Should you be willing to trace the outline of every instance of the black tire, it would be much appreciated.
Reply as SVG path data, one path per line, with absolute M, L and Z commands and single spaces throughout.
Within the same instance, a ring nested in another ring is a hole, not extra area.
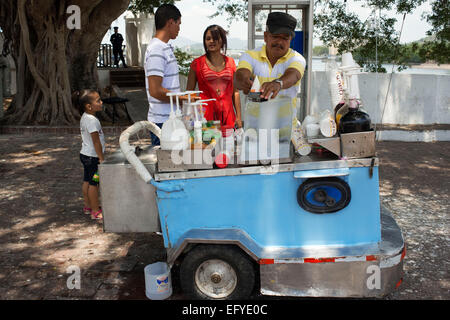
M 252 292 L 255 282 L 255 271 L 253 262 L 238 248 L 234 246 L 224 245 L 198 245 L 186 254 L 180 266 L 180 283 L 183 291 L 190 299 L 221 300 L 235 300 L 248 298 Z M 208 271 L 214 270 L 215 266 L 217 269 L 214 274 L 215 278 L 212 277 L 208 278 Z M 231 272 L 227 272 L 223 275 L 224 266 L 229 266 Z M 229 284 L 231 287 L 227 289 L 227 285 L 223 289 L 219 286 Z M 215 295 L 214 289 L 208 286 L 217 286 Z M 199 278 L 209 280 L 204 282 L 198 280 Z M 232 281 L 225 281 L 230 278 L 235 279 Z M 233 275 L 228 278 L 228 274 Z M 219 272 L 222 276 L 218 275 Z

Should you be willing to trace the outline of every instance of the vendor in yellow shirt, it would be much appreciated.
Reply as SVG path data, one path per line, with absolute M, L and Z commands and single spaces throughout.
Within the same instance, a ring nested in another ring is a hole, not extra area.
M 303 76 L 305 70 L 306 62 L 304 58 L 301 54 L 290 48 L 290 44 L 295 35 L 294 31 L 298 20 L 288 14 L 283 12 L 273 12 L 268 15 L 266 23 L 267 27 L 264 36 L 265 45 L 254 50 L 247 51 L 241 55 L 235 76 L 234 85 L 238 90 L 242 90 L 244 94 L 248 94 L 252 86 L 255 76 L 257 76 L 261 86 L 261 98 L 269 99 L 274 98 L 279 94 L 291 97 L 294 110 L 296 110 L 296 100 L 300 87 L 300 82 Z

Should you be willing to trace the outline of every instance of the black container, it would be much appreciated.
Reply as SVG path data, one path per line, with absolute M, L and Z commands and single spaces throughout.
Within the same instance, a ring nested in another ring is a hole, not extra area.
M 345 106 L 345 101 L 342 101 L 340 102 L 335 106 L 334 111 L 334 119 L 336 119 L 337 114 L 340 109 Z
M 340 120 L 339 127 L 339 133 L 350 133 L 367 131 L 371 131 L 371 121 L 370 116 L 366 113 L 362 111 L 357 107 L 355 108 L 349 107 L 348 113 L 343 116 Z
M 264 98 L 261 98 L 261 92 L 250 92 L 248 95 L 248 99 L 253 102 L 264 102 L 268 100 Z

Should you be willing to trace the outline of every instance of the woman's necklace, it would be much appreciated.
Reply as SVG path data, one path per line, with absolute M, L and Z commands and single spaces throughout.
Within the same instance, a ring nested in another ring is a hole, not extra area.
M 208 65 L 213 71 L 218 72 L 222 71 L 225 67 L 225 60 L 221 54 L 219 58 L 221 59 L 219 65 L 212 64 L 214 63 L 206 57 L 206 61 Z M 219 59 L 215 60 L 218 61 L 219 61 Z
M 212 63 L 212 61 L 207 58 L 206 57 L 206 62 L 209 68 L 214 71 L 216 72 L 220 72 L 224 70 L 225 66 L 225 60 L 221 54 L 220 57 L 221 61 L 219 66 L 216 66 L 216 65 Z M 221 94 L 221 90 L 218 88 L 215 89 L 216 93 L 219 98 Z M 219 59 L 215 60 L 218 61 Z

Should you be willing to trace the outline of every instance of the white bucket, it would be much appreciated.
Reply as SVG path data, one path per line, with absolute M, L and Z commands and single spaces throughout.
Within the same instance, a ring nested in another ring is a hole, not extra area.
M 166 299 L 171 296 L 172 292 L 171 274 L 169 267 L 166 262 L 157 262 L 152 264 L 148 265 L 144 268 L 145 277 L 145 281 L 146 295 L 149 299 L 154 300 L 162 300 Z

